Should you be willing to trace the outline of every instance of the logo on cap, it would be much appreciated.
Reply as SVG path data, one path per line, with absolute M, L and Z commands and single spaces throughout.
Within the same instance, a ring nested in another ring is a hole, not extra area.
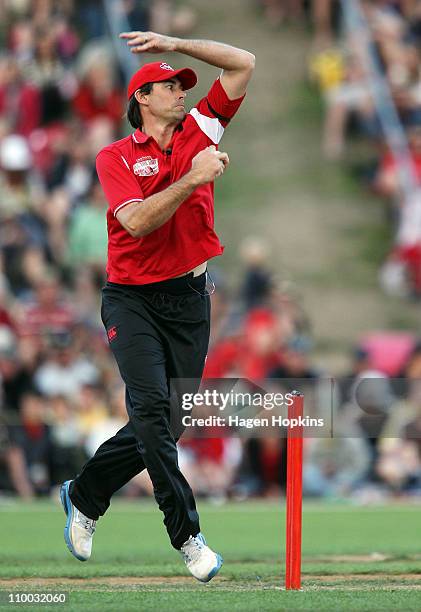
M 170 71 L 174 71 L 174 70 L 171 66 L 166 63 L 161 63 L 160 66 L 160 68 L 166 70 Z

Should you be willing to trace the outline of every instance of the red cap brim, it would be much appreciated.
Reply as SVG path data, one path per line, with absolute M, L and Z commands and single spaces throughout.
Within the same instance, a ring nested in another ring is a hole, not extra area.
M 183 69 L 169 71 L 165 70 L 160 70 L 158 75 L 149 73 L 149 77 L 148 79 L 144 73 L 141 77 L 139 73 L 143 72 L 143 68 L 134 75 L 129 83 L 127 93 L 127 97 L 129 100 L 136 90 L 146 83 L 149 82 L 162 82 L 177 77 L 180 81 L 184 90 L 188 90 L 195 86 L 198 80 L 195 72 L 190 68 L 181 68 Z
M 164 81 L 173 78 L 178 78 L 182 85 L 184 90 L 188 90 L 194 87 L 198 81 L 196 73 L 192 69 L 188 68 L 181 68 L 183 69 L 176 70 L 167 75 L 163 75 L 163 78 L 156 82 Z
M 196 74 L 191 68 L 185 68 L 175 72 L 177 72 L 176 76 L 180 79 L 184 89 L 187 90 L 193 88 L 197 83 L 198 79 Z

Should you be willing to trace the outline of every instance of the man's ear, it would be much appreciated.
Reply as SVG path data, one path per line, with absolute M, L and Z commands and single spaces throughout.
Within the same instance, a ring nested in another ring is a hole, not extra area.
M 139 103 L 144 104 L 146 103 L 148 99 L 147 96 L 150 94 L 141 93 L 140 91 L 136 91 L 135 96 L 136 99 Z

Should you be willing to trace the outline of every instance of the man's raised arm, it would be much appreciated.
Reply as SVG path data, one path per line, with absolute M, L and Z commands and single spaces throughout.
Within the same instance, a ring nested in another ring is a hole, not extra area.
M 208 40 L 198 40 L 182 39 L 163 35 L 152 32 L 133 31 L 121 33 L 120 38 L 126 39 L 128 45 L 133 53 L 155 53 L 178 52 L 192 57 L 222 69 L 220 80 L 225 92 L 231 100 L 239 98 L 245 94 L 247 85 L 252 75 L 255 64 L 255 56 L 249 52 L 226 44 Z

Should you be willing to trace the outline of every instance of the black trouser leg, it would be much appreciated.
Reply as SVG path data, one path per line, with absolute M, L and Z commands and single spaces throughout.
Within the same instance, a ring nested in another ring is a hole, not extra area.
M 94 456 L 85 464 L 77 478 L 71 483 L 70 490 L 71 499 L 78 509 L 90 518 L 96 520 L 105 513 L 109 506 L 112 495 L 146 467 L 138 450 L 138 445 L 131 422 L 129 422 L 110 439 L 103 443 L 97 450 Z
M 209 335 L 209 297 L 183 288 L 183 293 L 155 293 L 141 294 L 133 290 L 112 287 L 104 289 L 103 316 L 107 329 L 114 327 L 116 331 L 110 344 L 126 386 L 129 399 L 126 403 L 130 420 L 129 424 L 101 446 L 73 483 L 71 494 L 73 503 L 89 517 L 95 518 L 106 511 L 112 494 L 146 466 L 153 484 L 155 497 L 164 515 L 164 521 L 173 547 L 180 548 L 190 535 L 195 535 L 201 530 L 192 491 L 178 467 L 176 442 L 170 428 L 169 378 L 200 378 L 203 370 Z

